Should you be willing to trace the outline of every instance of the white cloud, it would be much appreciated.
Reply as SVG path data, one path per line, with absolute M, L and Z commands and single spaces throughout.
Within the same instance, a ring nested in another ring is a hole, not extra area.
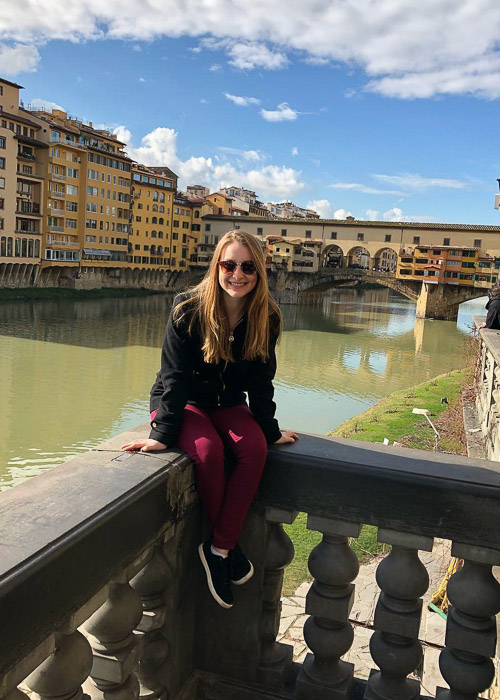
M 0 73 L 11 77 L 23 72 L 31 72 L 36 71 L 40 59 L 40 55 L 36 47 L 23 44 L 17 44 L 13 46 L 0 45 Z
M 266 45 L 261 43 L 243 43 L 239 42 L 231 46 L 227 49 L 227 53 L 230 57 L 229 64 L 241 70 L 252 70 L 257 68 L 261 68 L 269 70 L 275 70 L 285 68 L 289 61 L 285 54 L 268 49 Z
M 235 105 L 245 107 L 252 105 L 257 105 L 261 103 L 260 99 L 253 97 L 239 96 L 235 95 L 225 92 L 224 95 L 227 99 L 235 104 Z
M 293 156 L 297 156 L 299 153 L 298 147 L 294 146 L 293 146 L 291 150 L 291 155 Z
M 430 188 L 440 188 L 463 189 L 467 186 L 465 182 L 453 179 L 433 178 L 423 177 L 416 173 L 404 173 L 401 175 L 392 175 L 374 174 L 373 177 L 382 182 L 395 185 L 404 188 L 415 190 L 424 190 Z
M 297 120 L 298 112 L 290 107 L 286 102 L 279 104 L 275 110 L 269 110 L 261 109 L 260 114 L 266 121 L 275 122 L 288 121 L 292 121 Z
M 329 186 L 335 189 L 358 191 L 366 194 L 381 195 L 390 195 L 405 196 L 406 193 L 396 190 L 383 190 L 371 187 L 363 184 L 357 183 L 335 183 Z
M 371 209 L 367 209 L 365 213 L 366 216 L 368 220 L 372 221 L 376 221 L 378 220 L 380 215 L 378 211 Z
M 333 217 L 335 219 L 346 219 L 347 216 L 352 216 L 354 215 L 350 212 L 342 208 L 335 211 Z
M 143 77 L 139 77 L 138 80 L 138 82 L 145 83 L 146 81 L 147 80 Z
M 305 57 L 303 62 L 309 65 L 318 66 L 323 66 L 330 65 L 331 61 L 331 58 L 324 57 L 320 56 L 310 55 Z
M 208 99 L 204 98 L 200 98 L 200 103 L 203 104 L 209 104 L 209 103 Z
M 216 63 L 210 65 L 209 70 L 212 72 L 217 72 L 221 71 L 223 65 Z
M 395 207 L 384 212 L 382 216 L 384 221 L 395 222 L 426 222 L 435 221 L 434 217 L 424 216 L 411 216 L 405 215 L 401 209 L 397 207 Z
M 211 157 L 195 156 L 182 160 L 177 154 L 177 133 L 173 128 L 159 127 L 142 137 L 139 147 L 134 146 L 131 132 L 124 126 L 117 126 L 113 131 L 120 140 L 128 144 L 127 151 L 131 158 L 146 165 L 166 165 L 179 175 L 181 188 L 194 182 L 206 185 L 212 189 L 237 184 L 256 191 L 264 198 L 290 199 L 300 193 L 305 187 L 305 183 L 301 181 L 301 172 L 284 166 L 266 165 L 259 168 L 244 169 L 239 162 L 233 163 L 229 161 L 219 162 Z M 244 160 L 251 161 L 256 159 L 257 151 L 241 151 Z
M 257 68 L 274 69 L 287 67 L 289 51 L 315 64 L 330 61 L 364 71 L 367 78 L 367 89 L 385 95 L 403 98 L 427 97 L 443 94 L 469 94 L 485 98 L 500 98 L 500 58 L 498 50 L 500 31 L 500 8 L 498 0 L 435 0 L 431 3 L 408 0 L 378 0 L 374 8 L 357 0 L 312 3 L 258 0 L 244 4 L 223 0 L 143 3 L 139 0 L 38 0 L 2 0 L 1 31 L 4 41 L 14 43 L 10 56 L 0 53 L 0 71 L 12 75 L 23 70 L 34 70 L 39 60 L 35 47 L 52 40 L 80 41 L 101 40 L 105 38 L 138 42 L 180 36 L 213 38 L 211 49 L 224 53 L 233 67 L 245 70 Z
M 311 209 L 315 211 L 319 214 L 322 219 L 328 219 L 333 218 L 333 206 L 329 201 L 325 199 L 315 200 L 309 202 L 306 206 L 306 208 Z
M 134 44 L 132 47 L 132 50 L 136 52 L 140 52 L 142 51 L 142 47 L 138 44 Z
M 42 110 L 50 112 L 53 109 L 59 110 L 65 112 L 66 110 L 64 107 L 54 102 L 46 100 L 42 98 L 33 98 L 30 103 L 30 107 L 35 110 Z

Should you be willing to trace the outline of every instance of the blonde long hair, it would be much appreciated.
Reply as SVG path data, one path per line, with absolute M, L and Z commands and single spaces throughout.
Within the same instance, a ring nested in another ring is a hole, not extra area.
M 180 303 L 174 311 L 174 322 L 178 324 L 189 312 L 190 316 L 188 334 L 192 335 L 195 324 L 199 322 L 203 344 L 202 348 L 205 362 L 216 363 L 220 361 L 233 361 L 231 342 L 229 341 L 230 329 L 223 302 L 224 292 L 219 283 L 219 261 L 223 251 L 228 244 L 235 242 L 245 245 L 248 249 L 257 269 L 258 280 L 255 287 L 247 296 L 247 309 L 248 319 L 242 359 L 247 360 L 261 359 L 265 361 L 269 353 L 269 335 L 271 322 L 279 337 L 281 329 L 281 314 L 279 308 L 269 292 L 264 254 L 258 240 L 250 233 L 238 229 L 229 231 L 222 236 L 217 245 L 207 273 L 201 282 L 189 290 L 189 298 Z

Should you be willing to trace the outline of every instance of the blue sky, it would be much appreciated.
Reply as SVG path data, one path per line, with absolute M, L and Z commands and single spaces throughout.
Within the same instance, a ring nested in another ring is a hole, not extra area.
M 500 225 L 500 212 L 492 208 L 500 170 L 499 134 L 500 130 L 500 3 L 496 0 L 429 0 L 417 4 L 404 0 L 319 0 L 310 4 L 296 0 L 244 3 L 233 0 L 165 0 L 161 4 L 140 0 L 3 0 L 0 22 L 0 75 L 23 84 L 25 105 L 50 102 L 65 108 L 69 113 L 114 130 L 127 143 L 130 156 L 149 165 L 166 164 L 180 175 L 180 185 L 205 184 L 213 189 L 232 184 L 253 188 L 265 202 L 290 199 L 300 205 L 314 207 L 324 216 L 344 217 L 348 212 L 361 219 L 428 221 Z

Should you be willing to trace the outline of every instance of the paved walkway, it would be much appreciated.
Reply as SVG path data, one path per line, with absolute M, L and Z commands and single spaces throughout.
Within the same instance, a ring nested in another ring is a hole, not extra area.
M 422 683 L 422 694 L 434 696 L 437 686 L 448 687 L 439 670 L 438 661 L 440 650 L 444 643 L 446 621 L 436 613 L 429 611 L 425 604 L 439 585 L 448 567 L 450 560 L 449 543 L 441 540 L 435 540 L 433 552 L 420 552 L 420 558 L 425 565 L 429 574 L 430 582 L 429 588 L 424 600 L 422 619 L 419 636 L 424 648 L 424 660 L 423 667 L 416 676 Z M 360 571 L 356 580 L 355 599 L 350 619 L 355 628 L 355 633 L 353 646 L 344 659 L 354 664 L 356 677 L 368 678 L 371 669 L 376 667 L 371 658 L 369 650 L 369 640 L 371 636 L 374 612 L 379 592 L 375 579 L 375 571 L 381 557 L 377 557 L 368 564 L 360 567 Z M 303 625 L 308 616 L 305 613 L 305 598 L 310 586 L 309 581 L 300 585 L 292 597 L 282 598 L 282 613 L 278 640 L 294 645 L 294 660 L 302 662 L 305 657 L 307 650 L 303 635 Z

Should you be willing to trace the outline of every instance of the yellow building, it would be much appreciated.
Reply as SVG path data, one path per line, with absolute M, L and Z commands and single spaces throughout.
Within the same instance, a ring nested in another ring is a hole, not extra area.
M 480 257 L 480 251 L 477 247 L 425 246 L 416 246 L 402 251 L 398 258 L 396 277 L 404 279 L 412 279 L 437 284 L 441 283 L 462 286 L 490 286 L 496 263 L 492 258 Z M 479 272 L 486 264 L 489 271 L 488 275 Z M 489 278 L 488 283 L 483 284 L 486 280 L 479 280 L 480 276 Z
M 47 138 L 50 147 L 46 167 L 47 177 L 46 200 L 46 234 L 43 247 L 43 267 L 58 265 L 92 268 L 106 267 L 118 268 L 127 266 L 130 209 L 131 161 L 123 150 L 125 144 L 108 131 L 95 129 L 91 122 L 87 123 L 71 118 L 62 110 L 42 111 L 30 112 L 47 124 Z
M 29 286 L 35 282 L 39 273 L 41 254 L 44 178 L 44 157 L 47 147 L 41 138 L 42 127 L 40 123 L 19 106 L 19 91 L 22 86 L 4 79 L 0 79 L 0 285 Z
M 132 170 L 132 228 L 129 247 L 128 262 L 129 267 L 143 269 L 167 269 L 176 268 L 177 258 L 177 250 L 173 251 L 171 236 L 173 203 L 177 185 L 177 176 L 168 167 L 150 167 L 134 164 Z

